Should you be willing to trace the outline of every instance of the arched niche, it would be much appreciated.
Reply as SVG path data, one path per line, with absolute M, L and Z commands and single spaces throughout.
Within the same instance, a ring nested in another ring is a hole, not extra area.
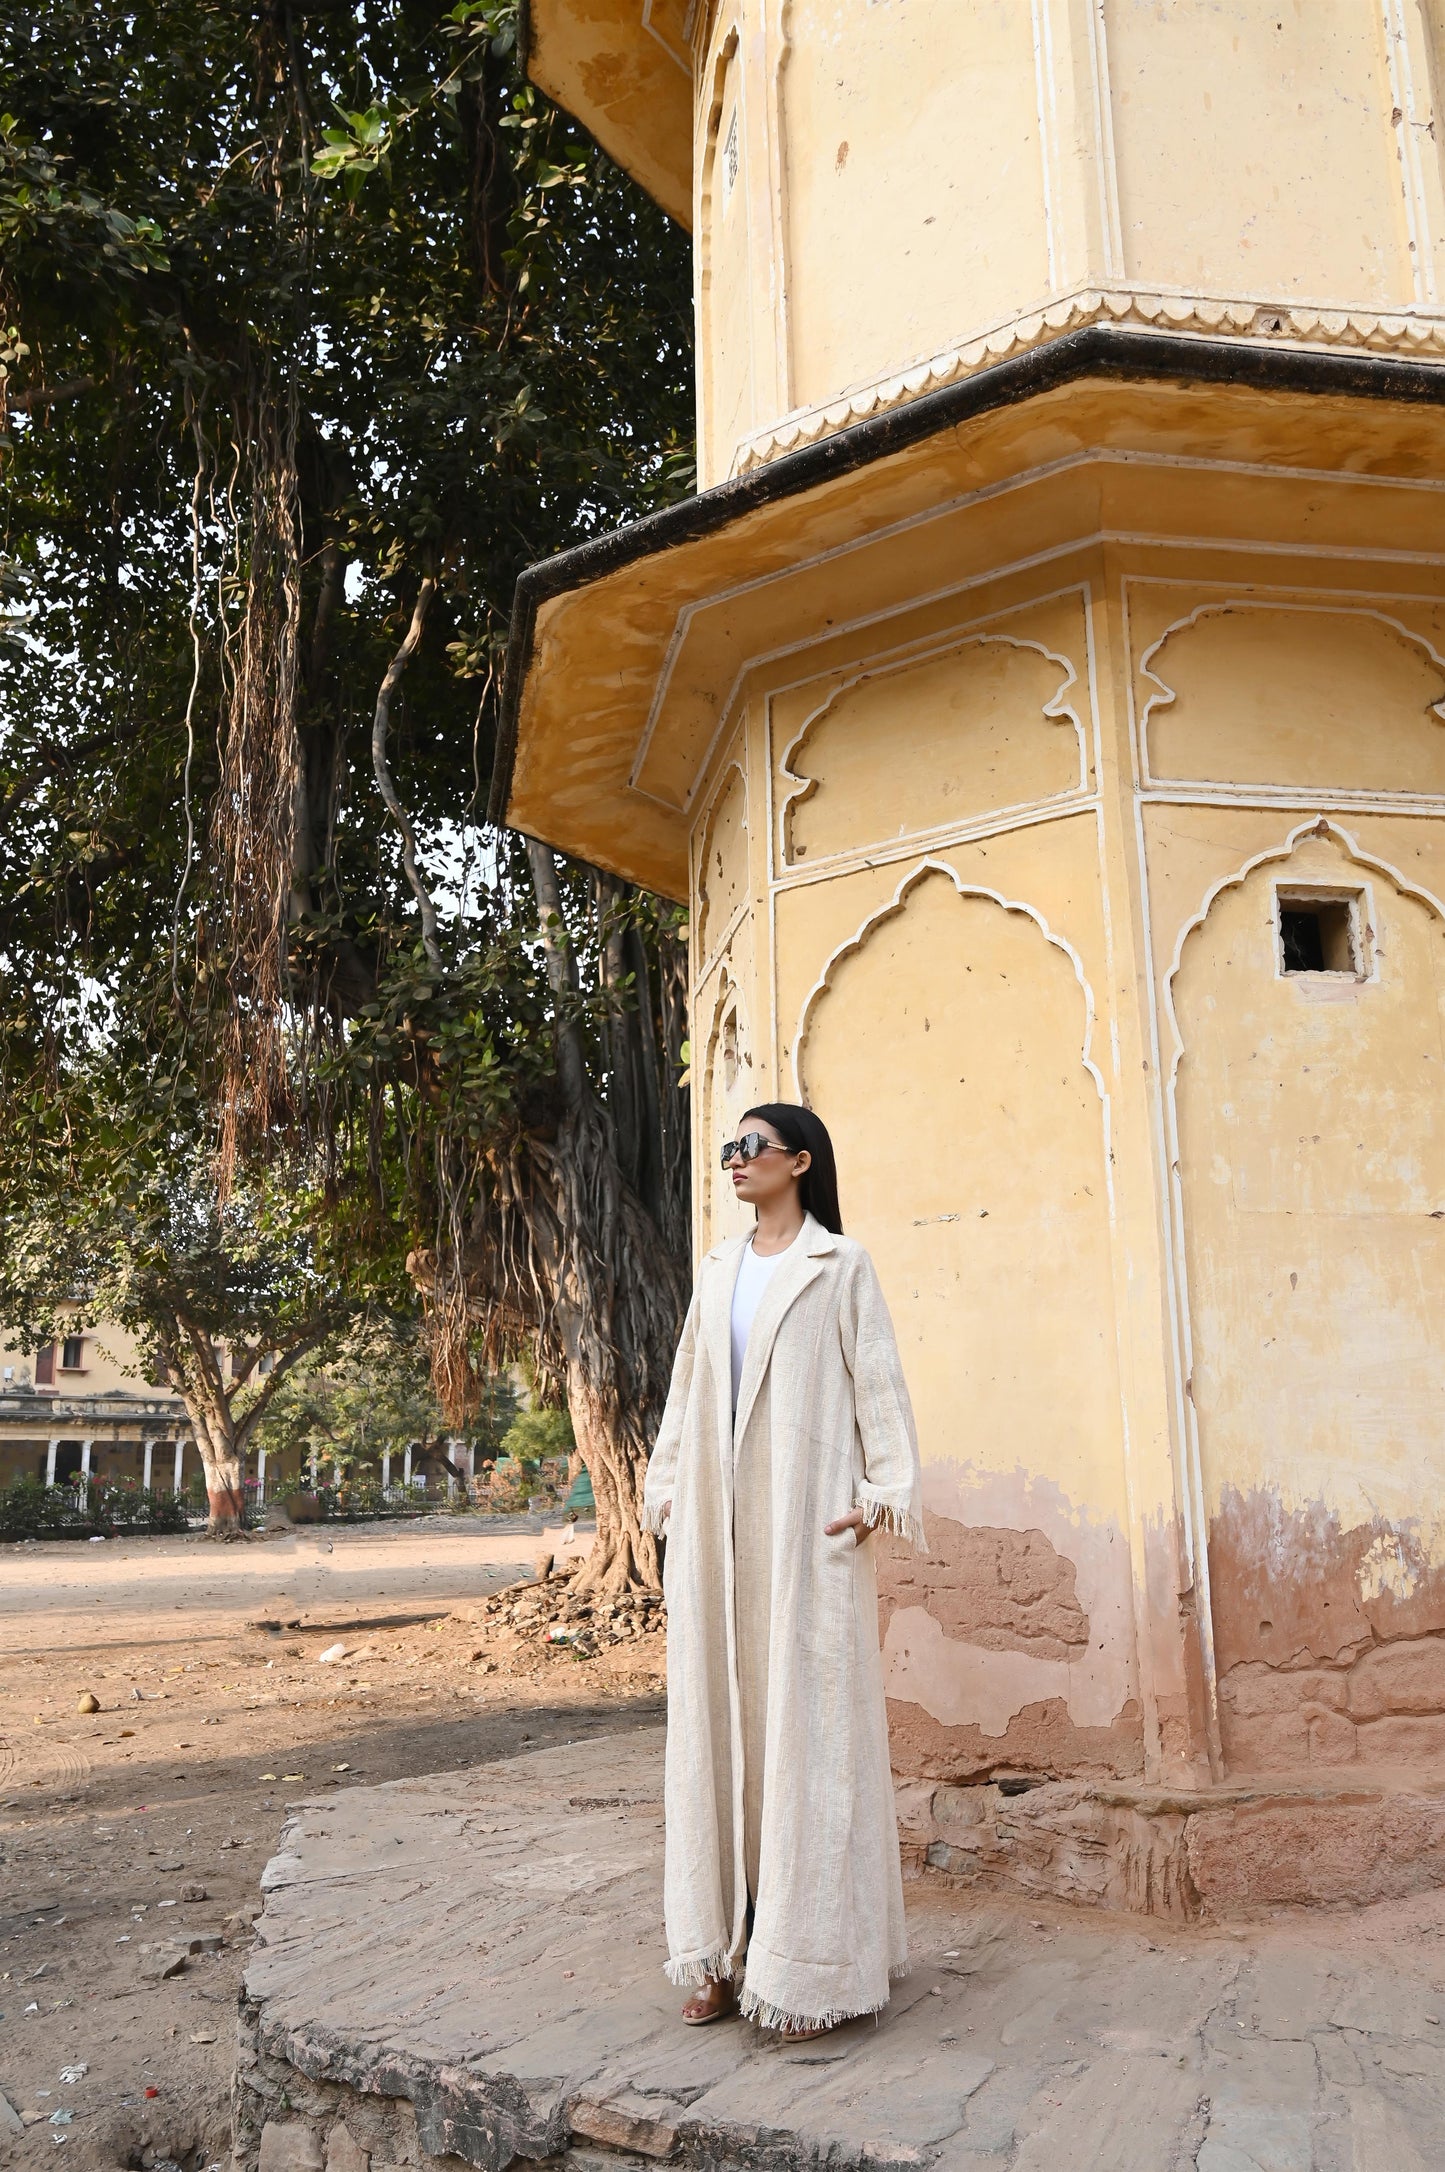
M 1146 773 L 1154 778 L 1221 784 L 1294 786 L 1445 797 L 1445 664 L 1426 641 L 1384 614 L 1368 610 L 1236 600 L 1202 606 L 1163 634 L 1145 653 L 1140 669 L 1149 692 L 1143 722 Z
M 1004 809 L 1052 800 L 1087 788 L 1088 773 L 1082 721 L 1066 697 L 1076 680 L 1074 665 L 1042 644 L 1011 635 L 980 634 L 926 660 L 913 659 L 853 678 L 831 692 L 782 755 L 782 856 L 792 866 L 905 836 L 953 827 Z
M 1171 1092 L 1185 1256 L 1184 1325 L 1208 1539 L 1210 1598 L 1225 1758 L 1236 1771 L 1398 1758 L 1386 1689 L 1362 1700 L 1355 1676 L 1391 1641 L 1445 1631 L 1445 926 L 1438 905 L 1328 822 L 1313 822 L 1222 884 L 1182 939 L 1168 992 L 1178 1051 Z M 1341 947 L 1320 944 L 1325 970 L 1286 950 L 1281 914 L 1332 914 Z M 1436 1726 L 1445 1744 L 1445 1648 L 1440 1649 Z M 1412 1721 L 1430 1717 L 1417 1681 Z M 1413 1644 L 1409 1664 L 1428 1674 Z
M 837 1144 L 844 1223 L 874 1254 L 895 1317 L 925 1458 L 1049 1475 L 1074 1503 L 1105 1516 L 1118 1508 L 1122 1460 L 1112 1304 L 1106 1101 L 1089 1053 L 1093 1005 L 1079 959 L 1031 908 L 961 884 L 950 868 L 926 863 L 827 965 L 805 1007 L 796 1045 L 800 1091 L 828 1124 Z
M 732 8 L 726 27 L 713 35 L 716 41 L 707 71 L 707 108 L 702 130 L 697 248 L 700 333 L 698 362 L 703 378 L 706 441 L 701 449 L 705 470 L 702 481 L 718 481 L 728 474 L 734 445 L 752 423 L 752 259 L 749 208 L 747 81 L 740 9 Z
M 748 825 L 746 780 L 738 763 L 729 764 L 703 823 L 699 840 L 696 885 L 698 924 L 698 958 L 705 960 L 711 956 L 748 893 Z
M 700 1232 L 704 1249 L 746 1224 L 734 1203 L 730 1181 L 719 1167 L 720 1142 L 732 1134 L 743 1108 L 756 1098 L 753 1048 L 742 992 L 730 952 L 709 984 L 703 1042 L 702 1095 L 703 1184 L 700 1205 L 705 1225 Z

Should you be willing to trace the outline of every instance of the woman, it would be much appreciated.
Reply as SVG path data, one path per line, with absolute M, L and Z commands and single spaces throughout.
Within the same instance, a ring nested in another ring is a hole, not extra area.
M 800 1106 L 773 1103 L 749 1110 L 721 1155 L 737 1196 L 757 1212 L 752 1234 L 717 1246 L 703 1260 L 645 1488 L 648 1527 L 667 1533 L 669 1720 L 667 1751 L 665 1906 L 672 1982 L 695 1988 L 682 2017 L 694 2026 L 744 2013 L 797 2039 L 886 2005 L 891 1979 L 906 1968 L 906 1938 L 869 1533 L 882 1522 L 923 1549 L 919 1462 L 912 1414 L 887 1307 L 868 1254 L 842 1235 L 833 1148 L 821 1120 Z

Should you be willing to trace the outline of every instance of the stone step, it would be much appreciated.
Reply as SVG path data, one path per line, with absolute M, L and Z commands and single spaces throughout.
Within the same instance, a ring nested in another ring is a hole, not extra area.
M 1367 1905 L 1445 1886 L 1445 1773 L 1372 1771 L 1368 1778 L 1344 1772 L 1271 1777 L 1184 1791 L 1108 1782 L 1005 1783 L 963 1787 L 912 1780 L 898 1783 L 899 1823 L 907 1868 L 993 1889 L 1012 1887 L 1044 1897 L 1182 1921 L 1239 1919 L 1278 1906 Z

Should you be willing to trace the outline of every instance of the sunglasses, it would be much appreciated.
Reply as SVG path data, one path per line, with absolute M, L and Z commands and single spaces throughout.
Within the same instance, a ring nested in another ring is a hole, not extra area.
M 726 1169 L 735 1159 L 745 1165 L 759 1158 L 768 1151 L 775 1151 L 791 1153 L 797 1151 L 769 1139 L 759 1132 L 751 1131 L 736 1139 L 724 1143 L 721 1150 L 721 1166 Z

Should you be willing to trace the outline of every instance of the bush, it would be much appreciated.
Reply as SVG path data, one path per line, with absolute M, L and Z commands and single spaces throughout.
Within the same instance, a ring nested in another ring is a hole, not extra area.
M 169 1493 L 127 1484 L 47 1487 L 35 1479 L 20 1478 L 0 1490 L 0 1539 L 61 1538 L 156 1533 L 183 1533 L 189 1528 L 184 1500 Z
M 364 1520 L 412 1516 L 426 1511 L 411 1502 L 399 1504 L 386 1499 L 376 1470 L 368 1468 L 360 1472 L 348 1474 L 340 1483 L 328 1483 L 312 1486 L 307 1477 L 299 1474 L 282 1482 L 268 1498 L 282 1502 L 301 1494 L 316 1498 L 321 1520 Z
M 518 1413 L 500 1442 L 500 1453 L 523 1465 L 536 1465 L 545 1458 L 570 1456 L 575 1447 L 575 1438 L 569 1414 L 564 1410 L 534 1409 Z

